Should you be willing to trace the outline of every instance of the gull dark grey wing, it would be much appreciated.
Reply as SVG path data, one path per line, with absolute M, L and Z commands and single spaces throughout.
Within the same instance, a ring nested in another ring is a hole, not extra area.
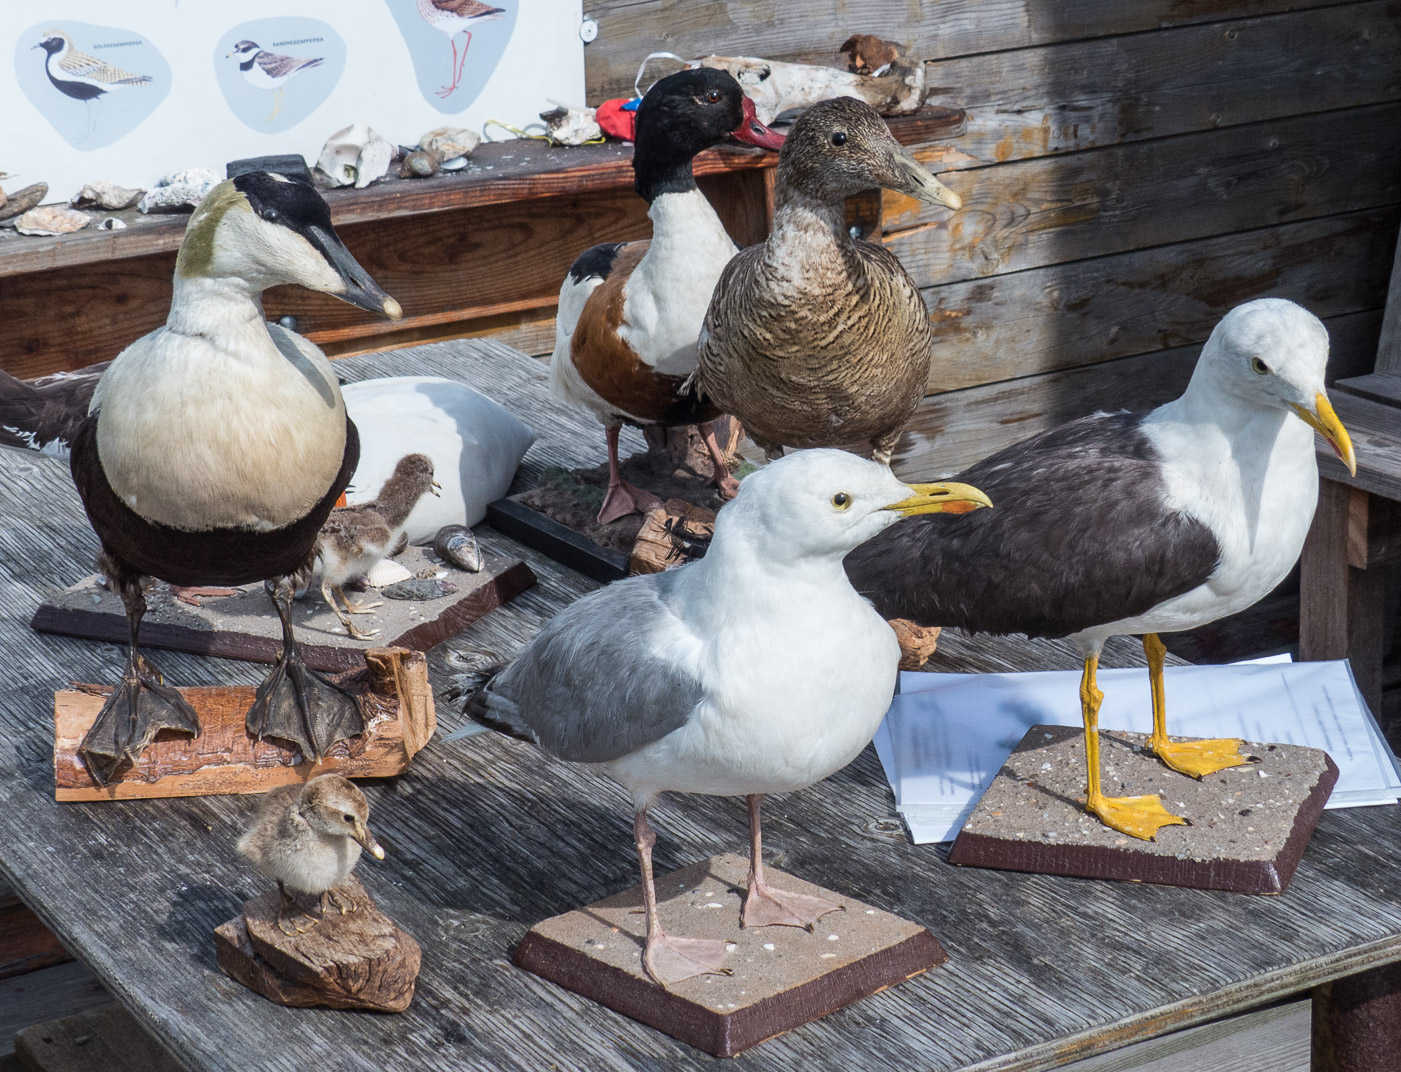
M 664 573 L 622 580 L 577 601 L 552 620 L 519 656 L 467 699 L 465 713 L 478 722 L 532 742 L 554 756 L 577 762 L 603 762 L 627 755 L 683 726 L 704 694 L 700 680 L 651 652 L 658 630 L 676 619 L 670 605 L 676 574 Z
M 931 515 L 902 522 L 853 551 L 844 562 L 850 580 L 884 615 L 983 632 L 1058 637 L 1140 614 L 1205 582 L 1217 566 L 1220 551 L 1211 530 L 1197 520 L 1167 507 L 1160 458 L 1141 427 L 1142 416 L 1120 413 L 1086 417 L 1009 447 L 959 474 L 956 479 L 982 489 L 994 506 L 965 515 Z

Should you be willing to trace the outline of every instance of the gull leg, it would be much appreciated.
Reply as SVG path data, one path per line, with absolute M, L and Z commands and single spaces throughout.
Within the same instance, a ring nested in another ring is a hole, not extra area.
M 647 821 L 645 807 L 636 813 L 634 824 L 635 841 L 641 867 L 647 923 L 647 933 L 643 956 L 643 965 L 647 974 L 663 988 L 692 977 L 707 974 L 731 974 L 720 965 L 726 953 L 726 943 L 722 941 L 672 937 L 663 931 L 658 912 L 651 857 L 655 835 Z
M 1217 739 L 1174 743 L 1168 737 L 1166 729 L 1165 696 L 1163 669 L 1166 650 L 1157 635 L 1150 633 L 1143 636 L 1142 641 L 1149 668 L 1153 710 L 1153 732 L 1148 743 L 1153 752 L 1169 767 L 1181 773 L 1199 778 L 1218 771 L 1247 763 L 1249 759 L 1238 752 L 1243 742 L 1239 739 Z
M 760 825 L 760 812 L 763 794 L 754 794 L 747 797 L 750 826 L 751 862 L 748 878 L 748 890 L 742 914 L 742 926 L 747 928 L 774 925 L 785 925 L 801 927 L 811 931 L 817 921 L 828 913 L 844 910 L 843 906 L 806 894 L 779 890 L 765 883 L 763 872 Z
M 276 664 L 258 688 L 246 721 L 247 731 L 256 739 L 272 737 L 298 745 L 305 759 L 320 759 L 335 742 L 364 732 L 365 722 L 355 698 L 306 665 L 295 640 L 290 619 L 292 597 L 295 586 L 291 578 L 284 577 L 268 583 L 269 592 L 282 624 L 284 646 Z
M 1112 828 L 1143 840 L 1154 840 L 1157 830 L 1164 825 L 1186 824 L 1186 820 L 1167 811 L 1156 794 L 1133 797 L 1107 797 L 1102 794 L 1100 783 L 1100 755 L 1098 729 L 1098 713 L 1104 694 L 1096 687 L 1097 652 L 1085 659 L 1080 690 L 1088 772 L 1086 809 Z
M 618 445 L 620 426 L 611 426 L 606 429 L 606 437 L 609 461 L 609 485 L 604 501 L 597 516 L 599 523 L 606 524 L 636 512 L 640 512 L 652 504 L 660 502 L 658 497 L 628 483 L 623 479 L 618 458 Z
M 79 752 L 88 771 L 99 785 L 106 785 L 127 761 L 135 762 L 161 729 L 177 730 L 197 737 L 201 730 L 198 716 L 178 692 L 165 684 L 160 673 L 139 651 L 137 640 L 146 605 L 139 578 L 132 576 L 105 557 L 100 565 L 122 597 L 128 619 L 130 635 L 128 657 L 122 677 L 79 746 Z
M 714 421 L 699 424 L 698 428 L 714 464 L 714 474 L 712 479 L 719 491 L 722 498 L 733 499 L 738 491 L 738 483 L 730 473 L 722 451 L 716 438 Z

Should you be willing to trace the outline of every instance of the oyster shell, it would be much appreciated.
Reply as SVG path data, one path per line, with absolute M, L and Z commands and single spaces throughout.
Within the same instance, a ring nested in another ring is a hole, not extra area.
M 36 236 L 52 236 L 75 232 L 87 226 L 93 218 L 86 213 L 63 206 L 42 206 L 31 209 L 20 216 L 16 223 L 16 229 L 22 234 Z
M 81 191 L 70 200 L 71 205 L 79 207 L 90 205 L 109 210 L 119 210 L 134 206 L 145 191 L 140 188 L 133 189 L 122 187 L 104 179 L 97 182 L 84 185 Z
M 435 155 L 440 163 L 467 157 L 481 143 L 481 137 L 476 132 L 464 128 L 440 127 L 426 133 L 419 139 L 419 148 Z
M 395 154 L 395 147 L 363 122 L 357 122 L 336 132 L 328 138 L 317 161 L 317 171 L 333 186 L 354 186 L 362 189 L 386 174 Z

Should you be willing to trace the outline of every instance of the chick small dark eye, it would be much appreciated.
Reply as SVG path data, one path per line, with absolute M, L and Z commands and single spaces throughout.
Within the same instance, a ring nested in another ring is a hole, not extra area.
M 348 814 L 344 814 L 343 817 L 344 821 L 348 823 L 354 823 L 355 819 L 354 815 Z
M 851 505 L 851 498 L 847 493 L 839 492 L 833 496 L 832 501 L 833 506 L 840 510 L 845 510 Z
M 837 131 L 832 133 L 830 140 L 832 145 L 836 146 L 840 146 L 845 144 L 847 140 L 847 134 L 843 131 Z
M 1264 361 L 1257 357 L 1251 360 L 1251 366 L 1254 372 L 1261 375 L 1265 375 L 1270 372 L 1270 368 Z

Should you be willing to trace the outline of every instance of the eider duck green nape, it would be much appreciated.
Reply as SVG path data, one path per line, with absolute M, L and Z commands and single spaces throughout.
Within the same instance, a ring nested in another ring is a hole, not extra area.
M 264 172 L 252 172 L 222 183 L 196 208 L 179 251 L 168 323 L 120 352 L 103 375 L 70 450 L 73 476 L 102 549 L 98 564 L 123 599 L 130 625 L 130 650 L 123 677 L 79 749 L 94 779 L 104 785 L 125 761 L 135 759 L 161 728 L 199 733 L 196 713 L 137 650 L 137 638 L 144 611 L 143 580 L 152 576 L 176 585 L 267 583 L 283 625 L 284 649 L 248 714 L 249 732 L 296 743 L 309 758 L 364 728 L 355 700 L 304 665 L 288 616 L 296 579 L 311 567 L 317 534 L 355 469 L 360 447 L 328 360 L 311 342 L 264 319 L 260 293 L 273 285 L 296 283 L 397 320 L 400 306 L 373 282 L 335 234 L 326 202 L 308 185 Z

